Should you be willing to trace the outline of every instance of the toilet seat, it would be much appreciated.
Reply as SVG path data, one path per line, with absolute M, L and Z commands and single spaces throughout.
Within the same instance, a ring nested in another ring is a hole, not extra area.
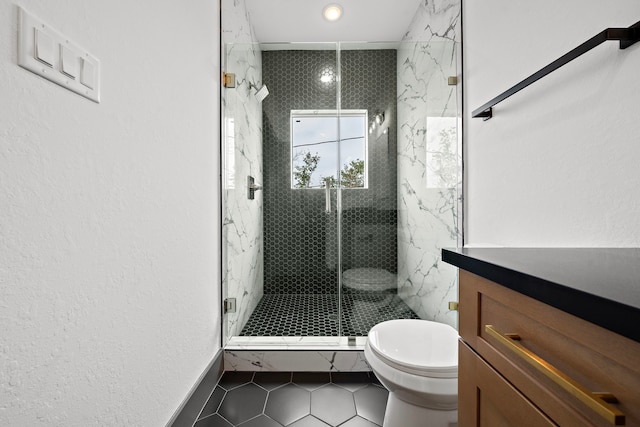
M 458 332 L 450 326 L 442 323 L 413 319 L 398 319 L 378 324 L 371 329 L 368 336 L 368 345 L 373 353 L 389 365 L 401 371 L 424 377 L 439 378 L 457 378 L 458 372 Z

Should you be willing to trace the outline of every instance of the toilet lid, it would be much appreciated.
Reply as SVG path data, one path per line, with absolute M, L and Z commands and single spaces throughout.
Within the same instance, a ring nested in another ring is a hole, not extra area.
M 458 334 L 456 330 L 448 325 L 436 322 L 414 319 L 398 319 L 380 323 L 373 327 L 368 334 L 368 344 L 371 350 L 388 364 L 400 370 L 422 376 L 441 378 L 457 378 L 458 364 Z
M 343 274 L 343 279 L 353 283 L 357 283 L 382 284 L 391 283 L 395 284 L 396 276 L 385 269 L 375 268 L 354 268 L 345 271 Z

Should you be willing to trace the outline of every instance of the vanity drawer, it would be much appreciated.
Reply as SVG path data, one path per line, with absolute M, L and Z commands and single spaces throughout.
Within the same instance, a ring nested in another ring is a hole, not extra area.
M 625 424 L 617 425 L 640 426 L 640 344 L 540 302 L 468 272 L 460 269 L 460 335 L 471 347 L 512 385 L 560 426 L 604 426 L 615 425 L 615 413 L 624 414 Z M 607 392 L 618 398 L 619 404 L 608 404 L 591 396 L 591 392 Z M 520 340 L 514 340 L 509 334 L 516 334 Z M 618 424 L 623 417 L 617 416 Z
M 552 427 L 557 425 L 552 421 L 481 358 L 472 351 L 464 342 L 460 341 L 459 346 L 459 377 L 465 382 L 459 386 L 459 427 L 499 427 L 503 426 L 534 427 Z

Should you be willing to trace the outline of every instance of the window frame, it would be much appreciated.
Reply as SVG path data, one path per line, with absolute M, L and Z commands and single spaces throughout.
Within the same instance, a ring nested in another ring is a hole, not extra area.
M 361 187 L 341 187 L 342 190 L 351 190 L 368 189 L 369 150 L 368 113 L 368 109 L 351 109 L 347 110 L 291 110 L 289 121 L 290 125 L 289 144 L 289 164 L 290 188 L 293 190 L 325 190 L 325 188 L 319 187 L 307 187 L 303 188 L 295 187 L 294 178 L 294 153 L 293 126 L 295 118 L 314 118 L 321 117 L 334 118 L 338 119 L 338 127 L 342 117 L 360 117 L 363 119 L 364 145 L 364 185 Z M 337 172 L 337 178 L 339 178 L 343 165 L 341 160 L 341 164 Z M 342 140 L 339 136 L 336 141 L 339 145 Z

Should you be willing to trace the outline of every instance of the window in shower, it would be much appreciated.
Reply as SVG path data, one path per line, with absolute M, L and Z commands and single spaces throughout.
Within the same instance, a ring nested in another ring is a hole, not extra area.
M 293 110 L 291 116 L 291 187 L 295 189 L 322 189 L 328 184 L 332 187 L 337 187 L 339 179 L 342 188 L 367 188 L 367 110 L 341 110 L 339 114 L 334 110 Z

